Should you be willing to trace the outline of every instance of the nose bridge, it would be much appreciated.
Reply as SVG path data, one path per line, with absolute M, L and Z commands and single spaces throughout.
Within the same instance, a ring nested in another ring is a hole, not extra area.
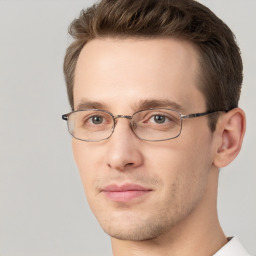
M 118 118 L 123 118 L 130 119 L 131 121 L 132 117 L 133 116 L 125 115 L 116 115 L 115 117 L 114 115 L 114 120 L 116 120 Z
M 111 169 L 115 169 L 120 171 L 124 171 L 129 167 L 137 167 L 141 165 L 142 161 L 142 156 L 140 151 L 136 145 L 135 147 L 135 138 L 131 138 L 133 131 L 127 129 L 132 127 L 128 127 L 126 122 L 120 122 L 119 125 L 115 126 L 115 132 L 112 137 L 108 144 L 107 151 L 105 155 L 106 163 Z M 132 116 L 126 115 L 114 115 L 115 124 L 118 118 L 124 118 L 129 120 L 130 123 Z
M 117 121 L 118 118 L 122 118 L 127 119 L 130 121 L 130 125 L 129 123 L 130 128 L 132 128 L 131 125 L 132 116 L 128 115 L 115 115 L 114 117 L 113 115 L 114 123 L 114 131 L 116 129 Z M 134 133 L 133 129 L 131 129 L 133 132 Z

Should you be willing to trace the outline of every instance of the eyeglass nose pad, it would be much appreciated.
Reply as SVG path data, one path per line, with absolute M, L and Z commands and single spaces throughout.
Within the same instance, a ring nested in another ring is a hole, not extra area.
M 131 126 L 132 130 L 136 130 L 137 126 L 138 125 L 134 122 L 131 122 Z

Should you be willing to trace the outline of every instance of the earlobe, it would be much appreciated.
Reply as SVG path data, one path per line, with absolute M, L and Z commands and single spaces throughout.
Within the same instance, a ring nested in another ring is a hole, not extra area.
M 240 151 L 242 145 L 243 139 L 245 132 L 246 123 L 245 114 L 243 110 L 239 108 L 235 108 L 227 113 L 220 117 L 215 133 L 218 138 L 218 143 L 216 149 L 214 160 L 214 165 L 218 168 L 225 167 L 234 160 Z

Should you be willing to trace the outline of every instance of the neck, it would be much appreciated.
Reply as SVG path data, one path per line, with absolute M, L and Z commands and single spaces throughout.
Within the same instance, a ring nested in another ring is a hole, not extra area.
M 179 256 L 196 255 L 198 256 L 213 255 L 228 242 L 222 230 L 217 215 L 217 195 L 218 171 L 216 170 L 211 173 L 209 179 L 214 179 L 216 182 L 210 182 L 204 196 L 195 209 L 184 219 L 175 225 L 172 229 L 158 237 L 150 240 L 140 241 L 134 241 L 120 240 L 113 238 L 111 239 L 113 252 L 113 256 L 149 256 L 147 255 L 156 256 Z

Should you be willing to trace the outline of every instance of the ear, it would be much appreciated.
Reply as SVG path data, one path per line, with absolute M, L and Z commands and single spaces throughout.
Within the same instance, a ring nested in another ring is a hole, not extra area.
M 217 141 L 215 150 L 215 154 L 213 164 L 218 168 L 225 167 L 234 160 L 240 151 L 242 144 L 246 126 L 246 121 L 245 114 L 243 110 L 239 108 L 235 108 L 219 117 L 215 133 L 217 137 Z

